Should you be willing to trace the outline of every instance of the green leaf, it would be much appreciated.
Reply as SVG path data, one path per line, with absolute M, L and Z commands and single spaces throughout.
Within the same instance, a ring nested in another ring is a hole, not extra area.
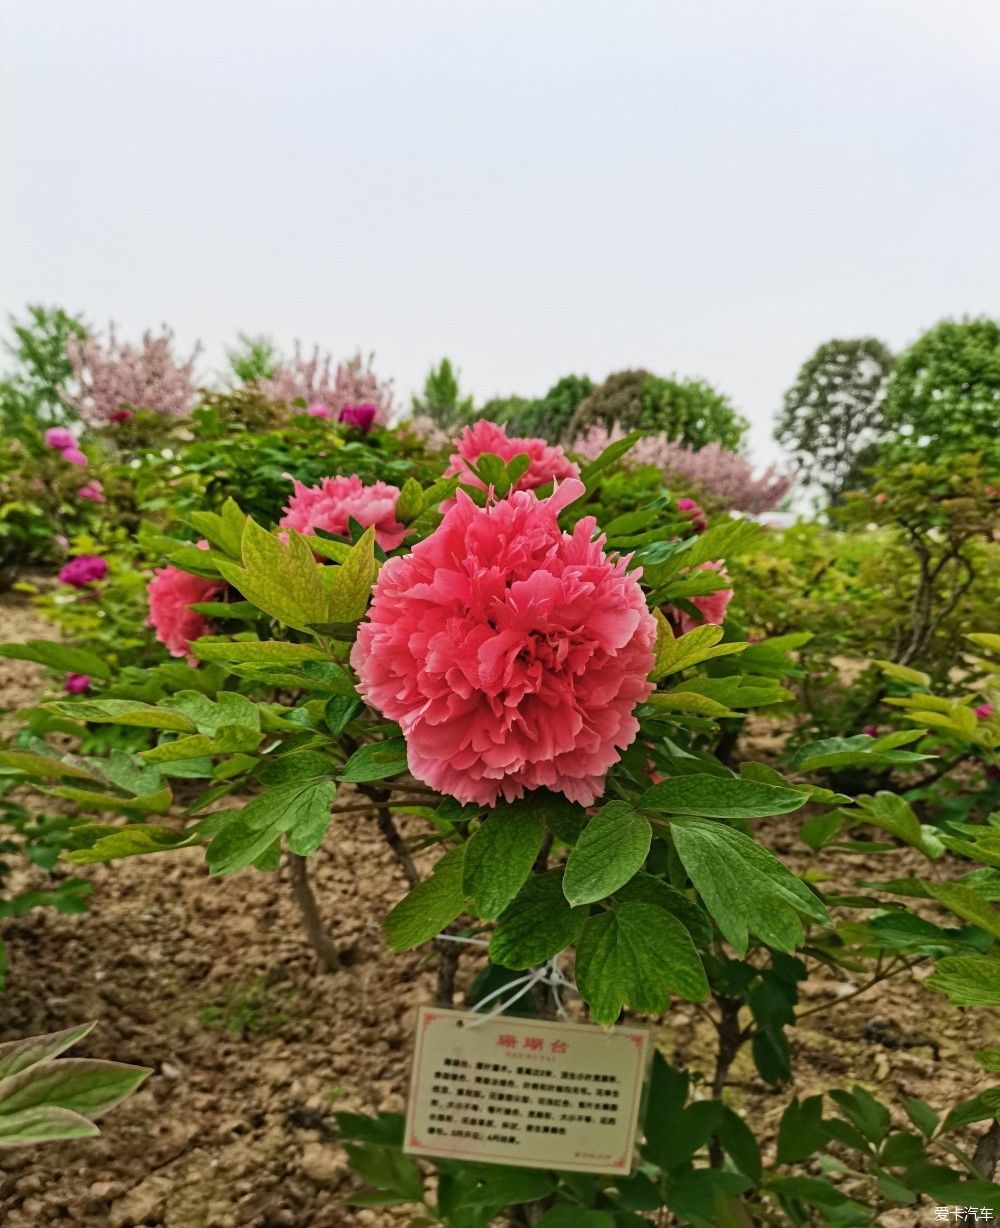
M 956 1006 L 1000 1006 L 1000 959 L 982 955 L 961 955 L 945 957 L 938 962 L 934 974 L 924 983 L 930 988 L 945 995 Z
M 931 679 L 928 674 L 905 666 L 881 659 L 874 659 L 874 664 L 880 667 L 881 671 L 891 678 L 904 683 L 925 688 L 930 687 Z
M 762 1176 L 762 1165 L 760 1148 L 754 1135 L 745 1122 L 737 1113 L 725 1105 L 721 1105 L 719 1125 L 717 1132 L 719 1141 L 737 1169 L 756 1185 L 760 1183 Z
M 114 1062 L 82 1058 L 63 1058 L 32 1067 L 6 1079 L 0 1085 L 0 1118 L 45 1106 L 65 1109 L 92 1118 L 110 1109 L 137 1088 L 151 1074 L 150 1069 Z
M 954 882 L 925 882 L 926 888 L 932 897 L 962 919 L 984 930 L 995 938 L 1000 939 L 1000 913 L 976 889 Z
M 112 670 L 106 659 L 84 649 L 55 642 L 40 640 L 29 640 L 24 642 L 0 644 L 0 657 L 36 662 L 56 670 L 86 674 L 99 679 L 109 679 L 112 675 Z
M 362 783 L 380 780 L 398 775 L 407 770 L 406 742 L 400 737 L 364 745 L 351 755 L 344 767 L 340 780 L 349 783 Z
M 65 777 L 93 781 L 98 779 L 91 771 L 76 763 L 68 762 L 49 756 L 26 751 L 4 750 L 0 752 L 0 768 L 10 768 L 15 769 L 35 779 L 57 779 Z
M 210 511 L 193 511 L 188 516 L 188 521 L 198 534 L 233 558 L 240 559 L 242 536 L 247 518 L 232 498 L 227 498 L 221 509 L 221 515 Z
M 166 814 L 169 810 L 173 801 L 172 792 L 168 786 L 149 794 L 132 796 L 124 796 L 66 786 L 47 790 L 51 795 L 63 798 L 74 802 L 84 809 L 108 809 L 120 811 L 134 811 L 145 813 Z
M 830 1139 L 822 1118 L 822 1095 L 814 1095 L 800 1102 L 794 1096 L 783 1113 L 779 1126 L 777 1144 L 777 1159 L 779 1164 L 788 1164 L 803 1160 L 823 1148 Z
M 301 631 L 308 631 L 312 625 L 326 622 L 327 599 L 321 574 L 321 565 L 317 564 L 308 545 L 292 530 L 288 531 L 289 540 L 286 544 L 248 518 L 244 527 L 241 544 L 242 568 L 228 560 L 218 560 L 219 573 L 246 598 L 265 613 L 288 626 Z
M 290 783 L 269 789 L 255 798 L 232 818 L 213 838 L 207 849 L 206 858 L 211 873 L 217 875 L 231 873 L 247 866 L 257 858 L 282 834 L 296 828 L 306 832 L 315 833 L 329 813 L 337 788 L 331 780 L 314 780 L 303 783 Z
M 877 745 L 878 740 L 863 733 L 847 738 L 828 738 L 817 741 L 800 748 L 794 757 L 793 765 L 797 770 L 805 772 L 828 768 L 843 768 L 855 766 L 879 767 L 920 762 L 932 756 L 890 748 L 880 750 Z
M 327 654 L 314 644 L 295 644 L 278 641 L 239 641 L 221 640 L 205 637 L 192 643 L 192 653 L 200 659 L 227 664 L 240 664 L 247 663 L 268 666 L 299 664 L 306 661 L 327 661 Z
M 75 864 L 105 863 L 120 858 L 173 850 L 193 842 L 192 834 L 150 824 L 132 824 L 122 827 L 107 825 L 90 824 L 72 829 L 74 841 L 85 840 L 90 842 L 84 847 L 77 847 L 66 854 L 66 859 Z
M 671 833 L 676 851 L 693 884 L 727 940 L 741 957 L 747 953 L 750 932 L 777 950 L 791 953 L 802 943 L 803 933 L 799 913 L 822 922 L 830 920 L 822 902 L 770 852 L 734 829 L 697 818 L 677 818 L 671 821 Z
M 674 637 L 671 627 L 660 611 L 656 610 L 658 629 L 655 664 L 650 676 L 654 680 L 715 657 L 742 652 L 748 645 L 744 643 L 732 643 L 720 644 L 724 631 L 721 626 L 714 624 L 704 624 L 678 638 Z
M 626 883 L 642 868 L 650 849 L 652 834 L 649 822 L 627 802 L 613 801 L 602 808 L 592 817 L 571 852 L 566 866 L 563 887 L 568 902 L 575 906 L 605 899 Z
M 578 988 L 590 1007 L 592 1016 L 599 1024 L 612 1025 L 624 1004 L 639 1013 L 658 1014 L 668 1009 L 671 991 L 691 1001 L 702 1001 L 708 996 L 708 986 L 701 960 L 686 929 L 670 914 L 650 904 L 625 902 L 587 919 L 577 944 L 576 969 Z
M 0 1080 L 16 1075 L 39 1063 L 56 1057 L 89 1034 L 96 1025 L 96 1020 L 81 1025 L 52 1033 L 11 1041 L 0 1045 Z
M 674 777 L 655 785 L 642 795 L 638 803 L 640 809 L 663 813 L 682 814 L 718 818 L 750 818 L 765 817 L 792 812 L 802 807 L 808 800 L 808 795 L 798 790 L 767 785 L 741 778 L 699 774 Z
M 350 550 L 342 563 L 333 570 L 326 621 L 332 622 L 349 623 L 359 620 L 364 616 L 378 569 L 374 552 L 375 540 L 373 527 L 368 527 Z
M 608 445 L 595 460 L 583 467 L 580 472 L 580 479 L 588 490 L 596 477 L 624 456 L 642 437 L 642 431 L 633 431 L 622 439 Z
M 902 1100 L 903 1107 L 911 1121 L 920 1131 L 926 1139 L 930 1139 L 936 1130 L 939 1120 L 937 1112 L 922 1100 L 915 1097 L 909 1097 Z
M 632 901 L 648 903 L 664 909 L 672 914 L 685 926 L 697 946 L 706 947 L 711 943 L 713 935 L 712 924 L 707 914 L 681 891 L 662 880 L 651 875 L 640 872 L 614 893 L 620 901 Z
M 244 726 L 221 726 L 215 735 L 197 734 L 161 743 L 155 747 L 139 753 L 139 757 L 147 764 L 171 763 L 204 756 L 251 752 L 257 749 L 263 738 L 263 734 Z
M 682 689 L 676 689 L 668 692 L 656 691 L 649 696 L 647 702 L 657 708 L 670 712 L 687 713 L 712 717 L 737 717 L 738 713 L 712 699 L 695 692 Z
M 435 937 L 447 927 L 465 908 L 466 898 L 463 886 L 463 863 L 467 847 L 463 844 L 445 854 L 437 863 L 431 876 L 414 887 L 386 916 L 383 926 L 390 948 L 398 952 L 414 949 Z
M 530 875 L 516 897 L 500 915 L 489 948 L 489 957 L 492 962 L 516 970 L 526 969 L 543 962 L 570 946 L 576 941 L 586 917 L 586 911 L 571 908 L 563 893 L 561 869 L 554 869 L 542 874 Z
M 0 1115 L 0 1147 L 7 1147 L 27 1145 L 78 1138 L 94 1137 L 100 1133 L 98 1127 L 82 1115 L 71 1110 L 52 1106 L 42 1106 L 7 1115 Z
M 181 712 L 130 700 L 109 699 L 96 701 L 56 702 L 43 705 L 46 709 L 71 718 L 92 723 L 108 723 L 125 726 L 161 729 L 182 732 L 195 732 L 196 725 Z
M 484 919 L 492 919 L 499 916 L 518 892 L 530 873 L 543 841 L 545 829 L 541 808 L 529 798 L 521 802 L 500 803 L 489 813 L 467 843 L 464 867 L 464 893 L 474 901 L 477 914 Z

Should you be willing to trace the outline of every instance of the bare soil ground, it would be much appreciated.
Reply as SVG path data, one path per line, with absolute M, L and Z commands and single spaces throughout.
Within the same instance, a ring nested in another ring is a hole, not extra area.
M 9 957 L 9 988 L 0 998 L 0 1040 L 99 1020 L 80 1052 L 153 1066 L 154 1073 L 136 1096 L 109 1114 L 99 1139 L 5 1152 L 0 1161 L 0 1222 L 7 1227 L 164 1225 L 168 1228 L 348 1228 L 405 1224 L 407 1215 L 343 1206 L 355 1183 L 332 1136 L 331 1109 L 403 1110 L 413 1017 L 434 992 L 434 967 L 427 957 L 389 955 L 380 936 L 379 919 L 405 892 L 405 879 L 374 825 L 363 817 L 333 832 L 310 864 L 314 886 L 332 930 L 354 953 L 351 967 L 323 976 L 305 939 L 284 871 L 209 879 L 199 850 L 86 869 L 94 887 L 88 914 L 64 917 L 41 909 L 2 923 Z M 961 1012 L 921 987 L 924 969 L 917 969 L 846 1001 L 833 978 L 821 972 L 803 985 L 804 1006 L 831 1005 L 811 1015 L 792 1033 L 798 1096 L 859 1082 L 889 1099 L 916 1094 L 938 1107 L 977 1093 L 983 1082 L 971 1052 L 996 1040 L 996 1017 L 984 1011 Z M 664 1023 L 659 1041 L 667 1056 L 707 1075 L 711 1069 L 713 1033 L 695 1007 L 679 1003 Z M 770 1133 L 793 1091 L 768 1089 L 744 1052 L 733 1069 L 732 1103 Z M 0 718 L 36 696 L 44 672 L 28 663 L 2 662 L 0 668 Z M 0 602 L 0 640 L 52 634 L 26 601 L 9 597 Z M 865 1039 L 866 1026 L 882 1019 L 905 1033 L 923 1033 L 941 1048 L 890 1049 Z M 770 827 L 772 848 L 795 865 L 805 864 L 806 853 L 787 820 Z M 750 754 L 764 759 L 780 740 L 780 731 L 760 725 Z M 884 874 L 884 866 L 858 858 L 840 884 Z M 917 868 L 917 858 L 901 851 L 893 874 Z M 897 1228 L 923 1221 L 912 1211 L 884 1222 Z

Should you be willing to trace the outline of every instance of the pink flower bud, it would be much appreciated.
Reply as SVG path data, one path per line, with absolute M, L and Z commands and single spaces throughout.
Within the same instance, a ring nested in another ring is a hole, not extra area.
M 74 694 L 78 694 L 85 691 L 89 688 L 91 680 L 91 676 L 84 674 L 70 672 L 66 677 L 64 684 L 64 690 L 69 693 Z
M 69 447 L 62 450 L 63 459 L 69 463 L 81 467 L 86 467 L 89 463 L 88 459 L 84 453 L 75 447 Z
M 103 486 L 101 482 L 96 480 L 92 480 L 80 488 L 77 493 L 80 498 L 87 499 L 99 503 L 105 503 L 105 498 L 103 491 Z
M 110 415 L 110 421 L 117 423 L 122 423 L 130 420 L 133 416 L 133 411 L 122 408 L 112 412 Z
M 708 527 L 707 519 L 702 509 L 694 500 L 685 497 L 677 500 L 677 507 L 679 511 L 687 516 L 691 522 L 693 528 L 699 533 L 704 532 Z
M 879 730 L 877 726 L 873 725 L 866 725 L 862 727 L 862 733 L 876 739 L 879 735 Z
M 995 709 L 993 705 L 989 703 L 985 703 L 974 708 L 975 715 L 980 719 L 989 719 L 994 713 Z
M 58 577 L 61 582 L 77 588 L 84 588 L 95 582 L 104 578 L 107 573 L 108 567 L 106 560 L 102 557 L 90 555 L 80 555 L 67 563 L 60 571 Z
M 316 403 L 309 406 L 305 411 L 307 415 L 313 418 L 328 419 L 333 419 L 333 413 L 331 409 L 325 405 L 320 403 Z

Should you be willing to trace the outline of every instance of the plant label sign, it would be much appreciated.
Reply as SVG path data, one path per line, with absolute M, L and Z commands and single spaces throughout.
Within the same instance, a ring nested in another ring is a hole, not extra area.
M 642 1027 L 616 1027 L 611 1033 L 589 1024 L 543 1021 L 505 1016 L 489 1019 L 475 1013 L 425 1006 L 419 1011 L 404 1147 L 409 1154 L 519 1166 L 625 1175 L 631 1170 L 641 1095 L 649 1051 L 650 1031 Z

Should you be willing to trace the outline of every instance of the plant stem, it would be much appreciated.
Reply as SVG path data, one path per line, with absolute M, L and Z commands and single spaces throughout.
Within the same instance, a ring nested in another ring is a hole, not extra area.
M 388 803 L 389 795 L 387 790 L 369 785 L 359 784 L 358 789 L 375 804 L 377 824 L 384 838 L 396 857 L 410 886 L 414 887 L 421 881 L 420 876 L 392 816 Z
M 342 963 L 336 945 L 323 923 L 308 876 L 306 858 L 294 853 L 288 852 L 288 865 L 293 894 L 301 914 L 307 937 L 317 956 L 324 971 L 331 972 L 341 969 Z
M 988 1181 L 992 1181 L 1000 1160 L 1000 1120 L 994 1120 L 986 1132 L 980 1137 L 974 1152 L 973 1165 L 983 1178 Z

